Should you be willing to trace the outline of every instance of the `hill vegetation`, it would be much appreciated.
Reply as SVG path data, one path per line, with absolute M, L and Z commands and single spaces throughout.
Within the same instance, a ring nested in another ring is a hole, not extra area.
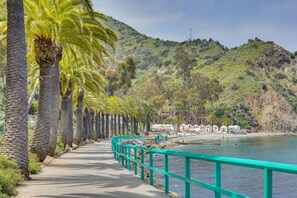
M 251 39 L 243 45 L 229 49 L 217 41 L 201 39 L 181 42 L 168 41 L 151 38 L 139 33 L 127 25 L 110 17 L 108 25 L 118 33 L 120 37 L 114 55 L 115 60 L 120 60 L 132 55 L 136 63 L 136 77 L 128 93 L 135 98 L 149 100 L 155 107 L 152 114 L 155 122 L 174 123 L 210 124 L 227 125 L 236 124 L 244 128 L 252 130 L 277 131 L 297 131 L 296 121 L 297 103 L 296 95 L 297 87 L 297 67 L 295 55 L 281 47 L 271 41 L 265 42 L 257 38 Z M 199 84 L 197 89 L 188 88 L 186 93 L 182 93 L 184 79 L 177 66 L 179 61 L 174 58 L 179 49 L 183 49 L 190 61 L 188 65 L 190 81 L 195 81 L 195 76 L 201 79 L 205 78 L 218 80 L 223 89 L 216 101 L 207 100 L 202 102 L 202 107 L 198 107 L 201 102 L 193 101 L 198 97 L 202 98 L 201 93 L 195 96 L 195 92 L 199 92 Z M 108 65 L 112 69 L 117 67 L 112 63 Z M 187 113 L 182 112 L 188 107 Z M 181 105 L 186 100 L 187 105 Z

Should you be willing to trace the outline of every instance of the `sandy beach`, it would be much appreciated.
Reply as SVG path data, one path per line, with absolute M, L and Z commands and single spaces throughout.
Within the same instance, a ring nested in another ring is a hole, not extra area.
M 177 142 L 175 141 L 188 143 L 200 141 L 203 142 L 203 140 L 217 140 L 226 139 L 245 138 L 261 137 L 282 136 L 297 136 L 297 133 L 293 133 L 275 132 L 260 132 L 256 133 L 238 134 L 223 133 L 225 134 L 204 134 L 190 135 L 179 137 L 174 137 L 170 138 L 173 142 Z

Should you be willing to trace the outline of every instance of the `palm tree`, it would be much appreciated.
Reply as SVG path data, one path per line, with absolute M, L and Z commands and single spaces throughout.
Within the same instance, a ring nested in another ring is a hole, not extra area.
M 23 1 L 15 0 L 9 0 L 7 3 L 7 58 L 6 81 L 6 88 L 5 97 L 7 101 L 5 111 L 5 129 L 2 152 L 18 164 L 21 171 L 24 175 L 26 179 L 29 179 L 28 165 L 29 161 L 28 156 L 28 127 L 27 123 L 28 119 L 27 110 L 27 99 L 28 101 L 27 84 L 26 45 L 24 22 L 24 12 Z
M 65 144 L 67 143 L 71 148 L 73 140 L 73 129 L 72 125 L 73 121 L 71 118 L 70 111 L 72 112 L 72 96 L 74 89 L 76 92 L 76 97 L 80 96 L 77 93 L 89 91 L 98 96 L 103 93 L 105 93 L 104 88 L 105 82 L 100 74 L 94 68 L 90 67 L 86 67 L 83 62 L 77 62 L 74 57 L 70 56 L 70 57 L 67 56 L 62 59 L 61 64 L 61 72 L 60 79 L 62 104 L 60 132 L 62 138 L 62 142 Z M 82 106 L 80 102 L 84 101 L 82 99 L 78 99 L 77 105 Z M 76 138 L 75 142 L 79 141 L 79 134 L 75 134 Z M 92 132 L 91 128 L 90 123 L 88 125 L 91 133 Z M 88 110 L 88 118 L 91 116 Z M 77 132 L 80 133 L 81 129 L 78 129 Z M 88 96 L 85 96 L 85 100 L 88 99 Z M 87 121 L 90 122 L 89 118 Z
M 77 97 L 77 103 L 75 112 L 76 114 L 76 125 L 73 137 L 73 143 L 77 145 L 79 145 L 81 140 L 83 127 L 83 104 L 84 92 L 81 90 L 79 90 L 79 93 Z
M 116 36 L 112 31 L 104 26 L 98 19 L 106 20 L 105 16 L 94 11 L 92 20 L 87 13 L 82 10 L 81 1 L 77 0 L 58 0 L 53 4 L 52 0 L 34 1 L 31 0 L 26 2 L 27 14 L 26 27 L 28 27 L 29 37 L 36 43 L 44 43 L 46 40 L 50 44 L 52 44 L 52 48 L 39 45 L 44 48 L 36 52 L 36 44 L 35 45 L 35 55 L 43 58 L 46 56 L 55 57 L 55 60 L 47 61 L 48 58 L 45 59 L 47 64 L 37 59 L 36 60 L 42 70 L 46 70 L 49 65 L 55 64 L 53 71 L 57 71 L 61 55 L 57 56 L 56 54 L 61 54 L 61 49 L 74 53 L 89 54 L 92 58 L 83 59 L 86 63 L 91 65 L 92 62 L 100 63 L 102 58 L 102 53 L 106 53 L 105 48 L 101 43 L 102 41 L 113 47 Z M 46 103 L 48 107 L 46 112 L 40 110 L 38 113 L 39 120 L 30 146 L 33 152 L 37 152 L 41 161 L 45 158 L 45 152 L 42 150 L 47 150 L 47 145 L 49 136 L 47 134 L 51 134 L 50 138 L 51 146 L 48 152 L 53 153 L 56 140 L 56 132 L 58 125 L 57 121 L 59 105 L 53 105 L 59 103 L 57 95 L 59 87 L 57 80 L 53 80 L 53 84 L 45 83 L 45 87 L 47 87 L 48 97 L 45 98 L 49 101 L 44 102 L 40 101 L 39 105 Z M 51 111 L 52 107 L 50 102 L 54 94 L 56 100 L 52 102 L 53 106 L 53 111 Z M 52 127 L 51 129 L 47 119 L 48 116 L 52 117 L 51 122 Z M 40 96 L 44 96 L 43 90 L 45 89 L 40 89 Z M 55 91 L 52 96 L 50 93 L 51 90 Z M 43 82 L 40 82 L 40 86 L 42 86 Z M 75 35 L 72 31 L 76 31 Z M 40 54 L 37 52 L 45 52 Z M 44 100 L 44 97 L 39 98 Z M 40 40 L 42 42 L 36 42 Z
M 95 92 L 85 91 L 85 96 L 83 106 L 84 106 L 86 117 L 85 115 L 86 120 L 89 120 L 90 115 L 89 117 L 88 109 L 92 109 L 94 112 L 94 116 L 98 119 L 100 112 L 101 111 L 105 109 L 109 106 L 109 102 L 107 99 L 106 94 L 105 92 L 101 92 L 97 93 Z M 97 140 L 98 138 L 99 132 L 101 135 L 101 139 L 104 134 L 104 115 L 102 114 L 101 118 L 102 124 L 97 123 L 96 131 L 96 135 L 93 140 Z M 91 124 L 90 126 L 89 124 L 84 126 L 86 131 L 89 131 L 89 128 L 91 128 Z M 102 129 L 102 133 L 100 133 L 100 128 L 98 128 L 98 125 L 102 126 L 101 129 Z M 97 120 L 97 122 L 100 122 L 100 120 Z

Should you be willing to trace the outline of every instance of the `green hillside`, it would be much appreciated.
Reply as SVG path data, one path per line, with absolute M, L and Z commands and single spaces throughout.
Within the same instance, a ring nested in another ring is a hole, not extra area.
M 116 50 L 113 54 L 116 60 L 120 60 L 129 55 L 132 55 L 137 64 L 137 77 L 134 81 L 130 94 L 135 96 L 139 91 L 134 87 L 140 87 L 144 88 L 149 83 L 157 83 L 156 92 L 165 98 L 165 103 L 161 105 L 163 110 L 161 120 L 170 122 L 170 116 L 172 113 L 172 97 L 167 95 L 168 89 L 168 84 L 171 84 L 179 79 L 175 65 L 174 56 L 179 48 L 184 48 L 188 54 L 191 61 L 192 73 L 198 72 L 209 78 L 218 79 L 224 87 L 223 91 L 214 105 L 214 109 L 211 109 L 209 101 L 205 106 L 206 108 L 200 123 L 207 124 L 210 115 L 216 115 L 219 120 L 216 124 L 228 124 L 223 122 L 230 119 L 232 124 L 237 124 L 245 128 L 252 130 L 279 131 L 297 131 L 297 125 L 296 120 L 297 104 L 296 96 L 297 86 L 297 68 L 295 55 L 275 44 L 271 41 L 265 42 L 257 38 L 235 48 L 229 49 L 218 42 L 211 39 L 207 40 L 196 39 L 191 41 L 180 42 L 168 41 L 151 38 L 140 33 L 127 25 L 112 18 L 110 18 L 108 25 L 119 33 L 120 38 L 117 44 Z M 161 122 L 157 118 L 155 122 Z M 218 112 L 222 112 L 220 116 Z

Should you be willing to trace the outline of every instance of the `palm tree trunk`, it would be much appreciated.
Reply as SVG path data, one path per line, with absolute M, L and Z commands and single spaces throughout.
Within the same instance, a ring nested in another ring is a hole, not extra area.
M 133 119 L 132 117 L 130 120 L 130 126 L 131 134 L 134 134 Z
M 137 125 L 137 120 L 134 116 L 133 120 L 134 124 L 133 123 L 134 129 L 134 134 L 138 134 Z
M 51 96 L 51 66 L 47 64 L 43 64 L 45 65 L 40 65 L 40 90 L 38 108 L 37 118 L 36 129 L 33 135 L 32 140 L 30 144 L 30 148 L 31 152 L 36 153 L 39 158 L 41 162 L 46 158 L 48 149 L 50 134 L 50 124 L 51 124 L 50 120 L 51 116 L 51 101 L 52 103 Z
M 90 123 L 89 121 L 90 125 L 90 139 L 95 140 L 94 131 L 94 110 L 91 109 L 90 112 Z
M 81 91 L 78 96 L 78 100 L 76 112 L 76 128 L 74 134 L 73 143 L 77 145 L 79 145 L 81 140 L 83 129 L 83 101 L 84 93 L 85 92 Z
M 129 119 L 127 115 L 126 117 L 126 122 L 125 122 L 127 134 L 131 134 L 129 132 Z
M 146 132 L 150 131 L 150 123 L 149 116 L 147 113 L 146 118 Z
M 105 127 L 104 122 L 105 124 L 104 119 L 105 117 L 103 113 L 102 112 L 101 119 L 102 117 L 102 122 L 101 126 L 102 130 L 101 135 L 102 139 L 105 139 L 106 137 L 104 129 Z
M 91 119 L 90 115 L 90 111 L 87 107 L 85 111 L 86 117 L 86 126 L 85 124 L 86 130 L 86 135 L 87 139 L 91 140 L 90 139 L 90 119 Z
M 117 116 L 118 115 L 114 114 L 114 135 L 117 135 Z
M 73 110 L 72 99 L 72 95 L 69 96 L 68 109 L 68 114 L 69 118 L 67 126 L 68 131 L 67 136 L 67 145 L 72 148 L 73 136 Z
M 118 135 L 121 135 L 121 117 L 122 116 L 118 115 L 118 121 L 117 119 L 118 123 Z
M 95 136 L 95 140 L 98 141 L 100 134 L 100 115 L 101 114 L 97 113 L 95 119 L 95 129 L 96 135 Z
M 59 135 L 61 138 L 61 140 L 65 147 L 67 143 L 68 133 L 68 127 L 69 119 L 70 119 L 68 110 L 69 106 L 68 104 L 69 102 L 69 97 L 67 95 L 63 95 L 65 96 L 62 96 L 61 109 L 61 115 L 60 122 Z
M 109 114 L 106 114 L 106 138 L 109 139 Z
M 99 118 L 98 122 L 100 123 L 98 123 L 99 127 L 99 139 L 102 139 L 102 120 L 101 122 L 102 117 L 101 113 L 98 113 Z
M 111 137 L 113 137 L 114 133 L 114 121 L 113 117 L 114 119 L 113 114 L 111 114 L 110 117 L 110 123 L 111 133 Z
M 122 135 L 125 135 L 125 118 L 126 117 L 122 116 Z
M 29 162 L 28 155 L 28 124 L 27 103 L 28 99 L 27 86 L 26 40 L 25 36 L 24 19 L 24 14 L 23 1 L 15 0 L 7 1 L 8 20 L 7 39 L 7 56 L 6 79 L 6 86 L 5 97 L 6 101 L 5 112 L 5 130 L 3 142 L 2 152 L 18 164 L 20 170 L 25 177 L 25 179 L 29 179 L 29 175 L 28 166 Z
M 52 94 L 51 113 L 51 117 L 50 122 L 51 120 L 50 136 L 48 150 L 48 155 L 53 157 L 55 152 L 57 141 L 57 133 L 59 126 L 59 120 L 60 100 L 60 86 L 59 82 L 60 78 L 60 73 L 59 64 L 62 57 L 62 52 L 57 55 L 56 63 L 55 61 L 55 67 L 52 68 L 51 82 L 52 90 Z
M 83 116 L 83 129 L 82 133 L 83 131 L 82 135 L 83 141 L 86 141 L 87 139 L 87 120 L 86 116 Z

